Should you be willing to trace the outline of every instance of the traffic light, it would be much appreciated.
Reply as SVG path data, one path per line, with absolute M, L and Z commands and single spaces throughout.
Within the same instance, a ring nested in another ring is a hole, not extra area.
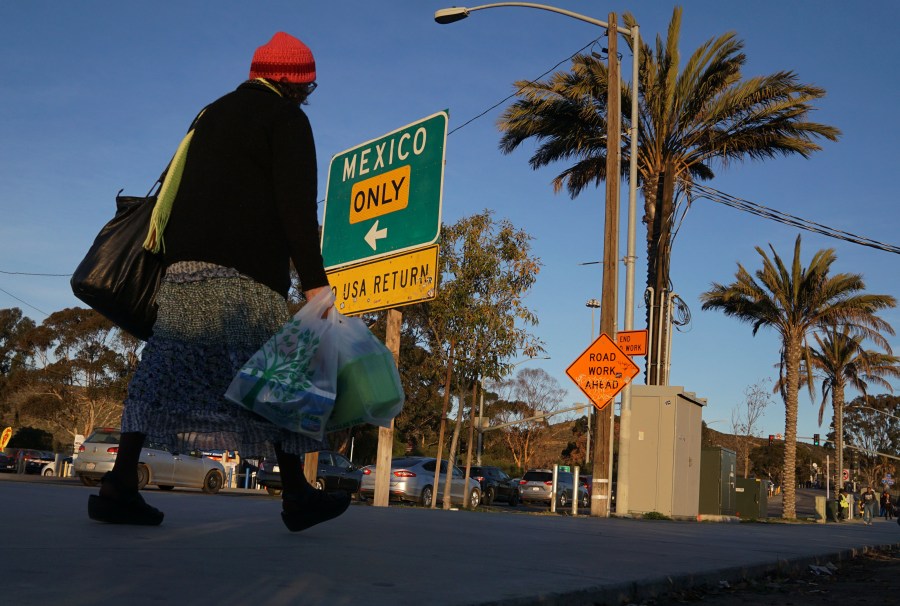
M 820 445 L 820 434 L 816 433 L 813 436 L 813 443 L 816 447 Z
M 771 433 L 768 437 L 769 444 L 770 446 L 774 445 L 774 435 L 772 434 Z

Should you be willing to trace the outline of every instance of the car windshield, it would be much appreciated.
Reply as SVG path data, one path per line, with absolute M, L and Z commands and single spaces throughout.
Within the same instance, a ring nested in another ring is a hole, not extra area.
M 552 481 L 552 472 L 542 472 L 530 471 L 525 473 L 523 477 L 523 481 L 530 481 L 541 482 Z
M 112 430 L 104 430 L 100 431 L 95 431 L 84 441 L 91 443 L 118 444 L 120 440 L 120 432 Z

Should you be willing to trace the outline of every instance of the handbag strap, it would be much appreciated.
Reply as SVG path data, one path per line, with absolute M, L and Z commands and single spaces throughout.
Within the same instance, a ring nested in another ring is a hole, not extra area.
M 204 108 L 193 121 L 188 132 L 182 140 L 168 166 L 151 189 L 151 193 L 156 185 L 160 184 L 156 203 L 151 216 L 148 234 L 143 244 L 144 249 L 154 253 L 165 252 L 163 234 L 175 200 L 182 176 L 188 151 L 194 132 L 195 125 L 207 108 Z

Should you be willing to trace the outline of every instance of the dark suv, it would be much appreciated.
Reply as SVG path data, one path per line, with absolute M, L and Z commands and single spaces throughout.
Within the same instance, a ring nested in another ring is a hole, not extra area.
M 351 494 L 358 493 L 362 476 L 362 470 L 337 451 L 319 451 L 318 469 L 314 486 L 320 490 L 333 491 L 342 490 Z M 260 463 L 257 475 L 257 482 L 266 489 L 269 494 L 275 496 L 281 494 L 282 484 L 279 466 L 275 460 L 265 459 Z M 301 462 L 306 458 L 301 454 Z
M 511 478 L 498 467 L 488 466 L 471 466 L 469 475 L 480 483 L 483 505 L 490 505 L 496 500 L 506 502 L 511 506 L 515 506 L 520 502 L 518 484 L 512 482 Z

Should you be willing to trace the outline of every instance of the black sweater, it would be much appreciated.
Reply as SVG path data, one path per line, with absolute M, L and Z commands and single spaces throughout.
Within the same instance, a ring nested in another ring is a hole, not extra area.
M 209 105 L 196 125 L 179 189 L 164 235 L 166 265 L 187 260 L 210 262 L 236 269 L 286 297 L 290 286 L 289 260 L 293 260 L 304 290 L 327 285 L 318 239 L 316 154 L 312 130 L 307 116 L 297 105 L 282 98 L 262 84 L 248 82 Z

